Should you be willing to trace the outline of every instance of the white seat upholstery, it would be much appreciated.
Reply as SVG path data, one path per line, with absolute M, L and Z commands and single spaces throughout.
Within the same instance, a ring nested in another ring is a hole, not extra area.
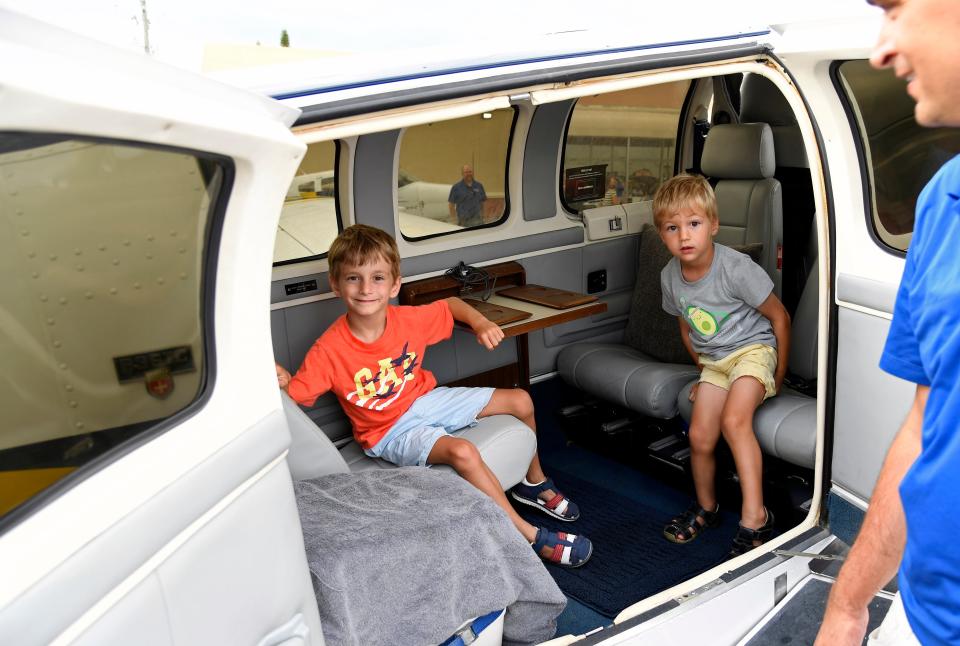
M 355 472 L 379 468 L 397 468 L 392 463 L 367 457 L 357 443 L 351 441 L 339 451 L 323 432 L 289 396 L 282 394 L 283 404 L 292 438 L 288 461 L 294 480 L 304 480 L 332 473 Z M 525 475 L 536 448 L 536 438 L 532 430 L 512 416 L 498 415 L 481 419 L 477 425 L 457 431 L 453 435 L 469 440 L 476 445 L 487 464 L 498 478 L 505 490 L 520 482 Z M 445 464 L 433 468 L 449 469 Z

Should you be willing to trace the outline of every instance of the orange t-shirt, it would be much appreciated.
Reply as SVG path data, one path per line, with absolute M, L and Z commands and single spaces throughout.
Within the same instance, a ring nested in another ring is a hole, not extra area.
M 332 390 L 352 423 L 355 440 L 365 449 L 374 446 L 409 408 L 415 400 L 435 387 L 437 381 L 430 372 L 421 368 L 426 346 L 448 339 L 453 331 L 453 317 L 445 300 L 421 306 L 388 306 L 385 330 L 379 339 L 369 344 L 360 341 L 350 332 L 345 315 L 338 318 L 314 344 L 308 352 L 302 365 L 289 383 L 288 394 L 301 405 L 312 405 L 319 395 Z

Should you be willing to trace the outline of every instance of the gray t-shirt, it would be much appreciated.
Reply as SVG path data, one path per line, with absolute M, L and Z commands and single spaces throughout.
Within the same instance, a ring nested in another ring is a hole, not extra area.
M 720 359 L 740 348 L 754 344 L 765 344 L 776 348 L 776 341 L 769 320 L 756 310 L 772 292 L 773 283 L 765 271 L 745 254 L 715 243 L 713 260 L 708 273 L 697 281 L 691 282 L 683 278 L 678 258 L 672 258 L 661 272 L 662 306 L 667 313 L 676 316 L 682 315 L 691 328 L 690 340 L 695 351 L 713 360 Z

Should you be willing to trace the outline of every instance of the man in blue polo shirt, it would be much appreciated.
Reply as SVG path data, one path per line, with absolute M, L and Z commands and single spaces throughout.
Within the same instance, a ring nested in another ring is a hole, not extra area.
M 952 159 L 937 173 L 920 195 L 912 240 L 896 302 L 893 319 L 880 365 L 887 372 L 917 384 L 914 402 L 884 461 L 861 531 L 832 590 L 817 645 L 861 644 L 868 623 L 867 604 L 899 568 L 899 592 L 881 626 L 871 634 L 870 644 L 958 644 L 960 638 L 960 463 L 960 255 L 960 157 Z M 884 10 L 884 25 L 870 61 L 878 68 L 890 68 L 907 82 L 907 91 L 916 101 L 915 118 L 923 126 L 960 126 L 960 3 L 956 0 L 872 0 Z
M 449 193 L 448 204 L 451 220 L 455 217 L 458 224 L 465 227 L 477 226 L 483 224 L 483 202 L 487 199 L 483 185 L 474 179 L 473 168 L 469 165 L 463 165 L 462 170 L 462 180 L 453 185 Z

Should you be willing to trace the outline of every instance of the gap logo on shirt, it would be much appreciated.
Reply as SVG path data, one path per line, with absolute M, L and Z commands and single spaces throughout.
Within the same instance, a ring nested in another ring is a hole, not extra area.
M 408 344 L 405 344 L 400 355 L 395 358 L 379 359 L 376 376 L 369 367 L 364 367 L 357 371 L 354 376 L 356 390 L 345 393 L 346 400 L 354 403 L 355 405 L 376 410 L 382 410 L 392 404 L 402 392 L 407 382 L 415 378 L 414 370 L 419 364 L 416 353 L 408 351 Z

